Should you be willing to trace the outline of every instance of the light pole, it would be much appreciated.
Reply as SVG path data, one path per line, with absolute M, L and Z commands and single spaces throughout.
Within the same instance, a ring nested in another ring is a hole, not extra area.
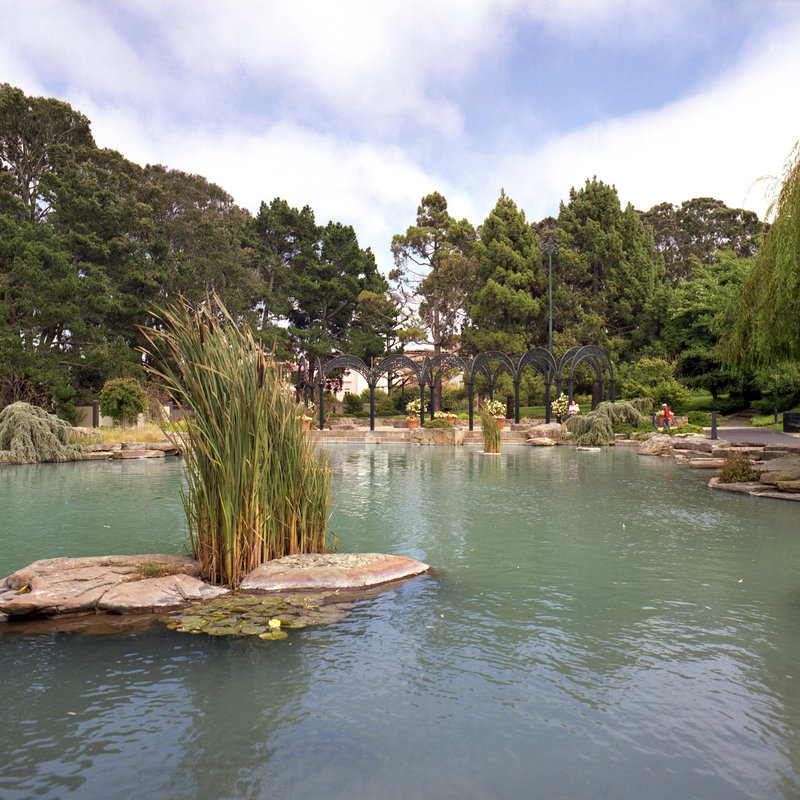
M 548 262 L 548 351 L 552 357 L 553 353 L 552 336 L 552 260 L 553 252 L 558 250 L 558 246 L 551 235 L 549 236 L 544 244 L 547 248 Z M 546 382 L 546 393 L 545 397 L 546 413 L 546 422 L 549 423 L 551 416 L 551 400 L 550 393 L 552 376 L 550 376 Z

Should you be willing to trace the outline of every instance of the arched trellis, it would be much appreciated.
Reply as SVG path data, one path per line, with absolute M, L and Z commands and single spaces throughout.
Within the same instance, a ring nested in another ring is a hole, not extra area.
M 483 375 L 487 381 L 490 399 L 492 399 L 497 380 L 505 370 L 511 375 L 514 386 L 515 423 L 520 421 L 519 387 L 526 368 L 531 368 L 542 374 L 546 389 L 546 420 L 550 421 L 550 398 L 553 379 L 556 383 L 556 392 L 560 394 L 563 370 L 569 365 L 569 396 L 572 400 L 575 368 L 585 360 L 593 369 L 602 395 L 601 364 L 607 368 L 610 376 L 610 400 L 614 400 L 615 383 L 612 364 L 602 348 L 592 345 L 571 348 L 556 362 L 549 350 L 535 347 L 521 356 L 510 356 L 499 351 L 487 351 L 470 359 L 453 354 L 442 354 L 417 362 L 403 354 L 392 354 L 368 366 L 360 358 L 350 355 L 338 355 L 322 365 L 319 357 L 311 364 L 304 358 L 300 360 L 298 377 L 297 398 L 299 402 L 301 390 L 306 401 L 310 390 L 316 387 L 318 393 L 319 429 L 324 428 L 324 390 L 327 378 L 336 369 L 347 369 L 358 372 L 364 377 L 370 390 L 370 430 L 374 430 L 374 392 L 379 379 L 390 372 L 410 370 L 417 378 L 420 390 L 420 422 L 425 422 L 424 390 L 427 385 L 432 394 L 447 370 L 456 369 L 461 372 L 468 390 L 469 408 L 469 429 L 473 431 L 474 413 L 474 383 L 477 375 Z
M 609 398 L 612 403 L 615 399 L 615 381 L 613 367 L 606 353 L 596 345 L 587 345 L 570 348 L 558 361 L 556 379 L 556 392 L 561 393 L 561 382 L 564 368 L 569 365 L 568 396 L 571 402 L 573 395 L 573 390 L 575 370 L 581 362 L 586 361 L 593 369 L 598 387 L 598 396 L 603 399 L 603 385 L 601 364 L 607 368 L 609 375 Z
M 519 389 L 523 374 L 526 367 L 531 367 L 542 375 L 545 383 L 545 397 L 546 423 L 551 421 L 551 386 L 554 378 L 557 373 L 557 365 L 551 353 L 546 348 L 535 348 L 525 353 L 518 362 L 515 381 L 515 422 L 519 424 L 520 414 Z

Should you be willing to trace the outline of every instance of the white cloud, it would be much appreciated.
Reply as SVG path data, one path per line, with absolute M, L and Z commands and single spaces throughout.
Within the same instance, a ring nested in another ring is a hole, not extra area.
M 780 175 L 786 158 L 800 135 L 800 106 L 793 100 L 800 68 L 800 24 L 796 21 L 750 51 L 746 60 L 706 90 L 652 112 L 640 113 L 585 127 L 568 135 L 556 136 L 527 152 L 517 152 L 508 156 L 491 177 L 520 174 L 515 186 L 506 179 L 506 188 L 534 217 L 556 212 L 558 200 L 566 198 L 570 186 L 580 186 L 593 175 L 616 186 L 622 199 L 643 210 L 663 201 L 678 203 L 696 196 L 714 196 L 732 206 L 749 208 L 763 215 L 767 208 L 766 185 L 755 183 L 764 174 Z

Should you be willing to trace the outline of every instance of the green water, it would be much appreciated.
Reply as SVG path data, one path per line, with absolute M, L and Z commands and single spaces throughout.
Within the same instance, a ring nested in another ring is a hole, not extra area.
M 794 504 L 712 492 L 703 485 L 708 476 L 627 450 L 511 449 L 496 459 L 463 449 L 329 447 L 338 504 L 333 522 L 342 549 L 413 555 L 437 567 L 437 572 L 360 603 L 353 615 L 337 625 L 297 631 L 279 643 L 183 635 L 155 628 L 144 633 L 94 637 L 63 634 L 1 637 L 0 798 L 30 798 L 404 798 L 795 798 L 800 796 L 800 509 Z M 181 464 L 171 460 L 117 464 L 81 464 L 0 469 L 0 574 L 41 556 L 180 550 L 184 527 L 178 494 Z

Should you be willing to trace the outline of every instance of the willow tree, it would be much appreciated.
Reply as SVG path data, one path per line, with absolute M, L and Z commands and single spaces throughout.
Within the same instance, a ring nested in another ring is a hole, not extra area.
M 789 159 L 784 180 L 776 201 L 771 209 L 774 218 L 742 290 L 741 296 L 735 300 L 731 312 L 733 323 L 731 331 L 721 342 L 721 352 L 728 363 L 740 367 L 767 367 L 780 363 L 800 360 L 800 142 Z

